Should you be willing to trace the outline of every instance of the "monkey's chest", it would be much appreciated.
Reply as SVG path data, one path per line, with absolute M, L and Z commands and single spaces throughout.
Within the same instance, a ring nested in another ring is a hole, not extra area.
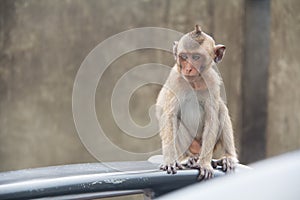
M 197 97 L 199 98 L 190 98 L 183 102 L 181 106 L 180 107 L 180 119 L 182 123 L 182 124 L 185 128 L 190 134 L 201 134 L 203 130 L 205 113 L 204 110 L 204 99 Z

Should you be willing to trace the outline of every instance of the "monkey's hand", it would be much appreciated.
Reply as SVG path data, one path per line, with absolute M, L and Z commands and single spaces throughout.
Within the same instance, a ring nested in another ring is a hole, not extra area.
M 167 171 L 168 174 L 175 174 L 177 173 L 177 169 L 181 170 L 182 168 L 183 170 L 183 167 L 179 162 L 175 161 L 172 163 L 166 164 L 162 164 L 160 167 L 161 170 L 166 171 Z
M 238 162 L 237 158 L 229 156 L 226 156 L 222 158 L 217 160 L 212 160 L 211 165 L 214 167 L 212 168 L 217 168 L 219 166 L 221 167 L 222 171 L 227 173 L 228 172 L 234 171 L 235 168 L 238 163 Z
M 199 171 L 198 180 L 209 179 L 213 178 L 214 174 L 213 173 L 213 169 L 211 165 L 209 164 L 200 164 L 199 161 L 199 157 L 195 156 L 196 157 L 190 157 L 186 164 L 184 165 L 188 168 L 194 169 L 198 169 Z
M 195 166 L 191 168 L 197 169 L 199 170 L 199 174 L 197 178 L 199 181 L 204 180 L 210 179 L 214 177 L 214 172 L 212 166 L 209 164 L 205 165 L 200 164 L 196 165 L 193 165 Z

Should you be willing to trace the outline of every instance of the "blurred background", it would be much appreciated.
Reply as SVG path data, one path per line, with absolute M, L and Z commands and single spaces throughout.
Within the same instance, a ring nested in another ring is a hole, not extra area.
M 83 60 L 94 47 L 109 37 L 126 30 L 141 27 L 163 27 L 185 33 L 191 31 L 196 23 L 200 24 L 203 30 L 213 36 L 217 43 L 225 44 L 227 48 L 225 57 L 219 66 L 226 88 L 227 102 L 234 126 L 236 142 L 241 162 L 246 164 L 300 148 L 300 55 L 299 37 L 300 33 L 300 0 L 226 0 L 188 0 L 184 1 L 158 0 L 37 0 L 0 0 L 0 171 L 64 164 L 91 162 L 97 162 L 81 143 L 74 124 L 72 112 L 72 92 L 75 76 Z M 124 149 L 136 152 L 149 151 L 160 147 L 160 140 L 158 135 L 145 140 L 132 139 L 117 127 L 111 115 L 110 100 L 114 85 L 125 72 L 138 65 L 154 62 L 172 66 L 174 62 L 171 54 L 162 50 L 148 49 L 131 52 L 122 56 L 110 65 L 99 84 L 96 95 L 96 103 L 97 115 L 110 139 Z M 131 98 L 129 107 L 132 117 L 137 124 L 145 125 L 149 122 L 148 109 L 155 101 L 161 86 L 149 84 L 138 89 Z M 117 155 L 111 155 L 116 161 L 121 158 Z

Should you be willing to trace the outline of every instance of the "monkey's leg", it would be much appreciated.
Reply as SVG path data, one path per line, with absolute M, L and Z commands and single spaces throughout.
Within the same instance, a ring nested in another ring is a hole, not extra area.
M 191 143 L 188 150 L 188 155 L 189 157 L 184 165 L 185 167 L 189 168 L 193 168 L 198 165 L 199 156 L 201 151 L 201 144 L 200 142 L 202 141 L 197 141 L 195 138 Z

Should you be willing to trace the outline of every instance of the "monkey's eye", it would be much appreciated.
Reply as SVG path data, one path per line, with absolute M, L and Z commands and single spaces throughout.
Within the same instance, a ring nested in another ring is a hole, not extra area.
M 189 57 L 185 54 L 180 54 L 180 56 L 183 60 L 187 60 L 188 58 Z
M 198 54 L 193 54 L 192 57 L 193 60 L 199 60 L 200 59 L 200 55 Z

